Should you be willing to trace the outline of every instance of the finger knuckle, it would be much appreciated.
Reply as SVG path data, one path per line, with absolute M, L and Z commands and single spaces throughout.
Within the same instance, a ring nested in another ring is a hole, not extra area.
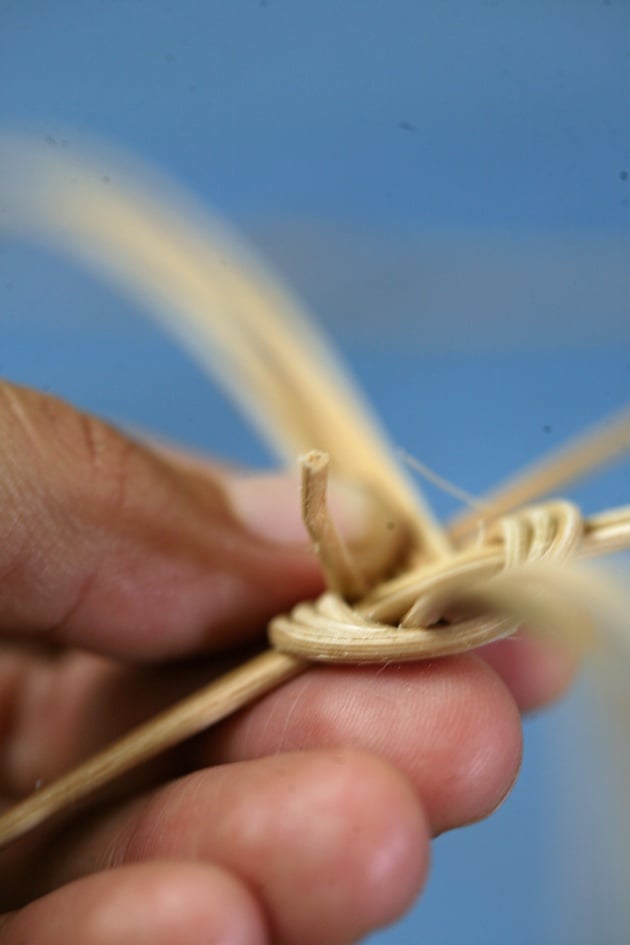
M 0 431 L 5 459 L 5 472 L 11 467 L 15 475 L 2 477 L 4 487 L 12 483 L 15 491 L 23 493 L 30 489 L 48 498 L 50 505 L 66 505 L 80 499 L 83 493 L 87 493 L 92 503 L 97 502 L 108 515 L 116 512 L 124 498 L 130 445 L 112 427 L 88 414 L 78 411 L 51 394 L 42 393 L 0 381 Z

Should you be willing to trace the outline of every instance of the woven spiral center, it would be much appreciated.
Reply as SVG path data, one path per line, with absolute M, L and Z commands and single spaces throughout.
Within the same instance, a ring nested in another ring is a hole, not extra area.
M 565 562 L 578 552 L 584 533 L 584 523 L 579 509 L 570 502 L 558 500 L 524 509 L 480 528 L 474 541 L 455 551 L 445 559 L 408 568 L 404 573 L 375 587 L 357 603 L 350 605 L 338 594 L 329 591 L 313 602 L 300 603 L 290 614 L 277 617 L 270 623 L 270 641 L 276 649 L 310 660 L 337 662 L 377 662 L 425 659 L 466 651 L 513 633 L 520 621 L 496 610 L 484 613 L 465 614 L 467 601 L 489 589 L 498 575 L 520 568 L 526 582 L 528 566 L 542 561 Z

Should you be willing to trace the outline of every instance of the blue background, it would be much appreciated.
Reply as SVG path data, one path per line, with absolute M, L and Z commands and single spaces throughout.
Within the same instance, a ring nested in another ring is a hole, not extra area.
M 630 384 L 630 3 L 549 0 L 421 3 L 401 0 L 350 2 L 166 0 L 3 0 L 0 4 L 0 127 L 32 127 L 54 148 L 69 148 L 86 133 L 121 142 L 168 171 L 239 226 L 303 296 L 341 348 L 397 443 L 469 491 L 481 492 L 501 477 L 627 401 Z M 429 942 L 433 945 L 624 944 L 620 906 L 627 877 L 614 854 L 615 821 L 600 766 L 605 755 L 585 680 L 561 706 L 527 724 L 523 774 L 510 799 L 489 822 L 438 839 L 427 893 L 408 919 L 370 939 L 377 945 Z M 245 462 L 268 462 L 263 448 L 191 362 L 116 293 L 46 253 L 4 242 L 0 246 L 0 370 L 9 377 L 50 389 L 118 421 L 146 427 Z M 629 501 L 630 477 L 627 465 L 575 493 L 589 510 Z M 452 510 L 451 500 L 428 490 L 441 514 Z

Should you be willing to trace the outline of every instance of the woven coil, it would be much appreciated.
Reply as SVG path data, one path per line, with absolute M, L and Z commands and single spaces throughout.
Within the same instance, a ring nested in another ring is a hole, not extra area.
M 491 613 L 460 619 L 449 619 L 453 606 L 503 572 L 543 561 L 561 563 L 573 558 L 579 551 L 585 534 L 585 525 L 579 508 L 568 501 L 558 500 L 528 508 L 500 519 L 487 529 L 481 529 L 474 544 L 456 551 L 446 559 L 413 569 L 390 581 L 383 583 L 352 607 L 339 594 L 327 592 L 313 602 L 298 604 L 290 614 L 277 617 L 270 623 L 270 641 L 277 649 L 310 660 L 333 662 L 375 662 L 425 659 L 466 651 L 510 634 L 518 624 L 513 617 Z M 590 527 L 590 541 L 598 531 Z

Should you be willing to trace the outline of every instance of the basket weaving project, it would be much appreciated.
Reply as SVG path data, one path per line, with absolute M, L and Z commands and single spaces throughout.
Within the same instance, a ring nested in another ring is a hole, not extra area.
M 102 149 L 78 157 L 45 148 L 30 138 L 0 138 L 0 198 L 6 210 L 0 218 L 0 231 L 66 251 L 131 293 L 218 378 L 286 463 L 301 465 L 303 522 L 322 567 L 327 589 L 319 599 L 305 602 L 269 622 L 269 649 L 192 695 L 0 816 L 0 845 L 8 843 L 140 763 L 205 729 L 317 662 L 374 663 L 427 659 L 467 651 L 511 634 L 524 623 L 583 649 L 603 615 L 621 624 L 622 590 L 601 571 L 584 566 L 582 559 L 630 548 L 630 505 L 585 518 L 574 503 L 555 497 L 565 484 L 622 455 L 630 446 L 630 412 L 625 412 L 507 483 L 444 526 L 438 521 L 328 347 L 288 293 L 238 243 L 226 229 L 142 165 Z M 326 501 L 328 475 L 362 485 L 374 498 L 374 518 L 369 539 L 349 546 L 337 531 Z

